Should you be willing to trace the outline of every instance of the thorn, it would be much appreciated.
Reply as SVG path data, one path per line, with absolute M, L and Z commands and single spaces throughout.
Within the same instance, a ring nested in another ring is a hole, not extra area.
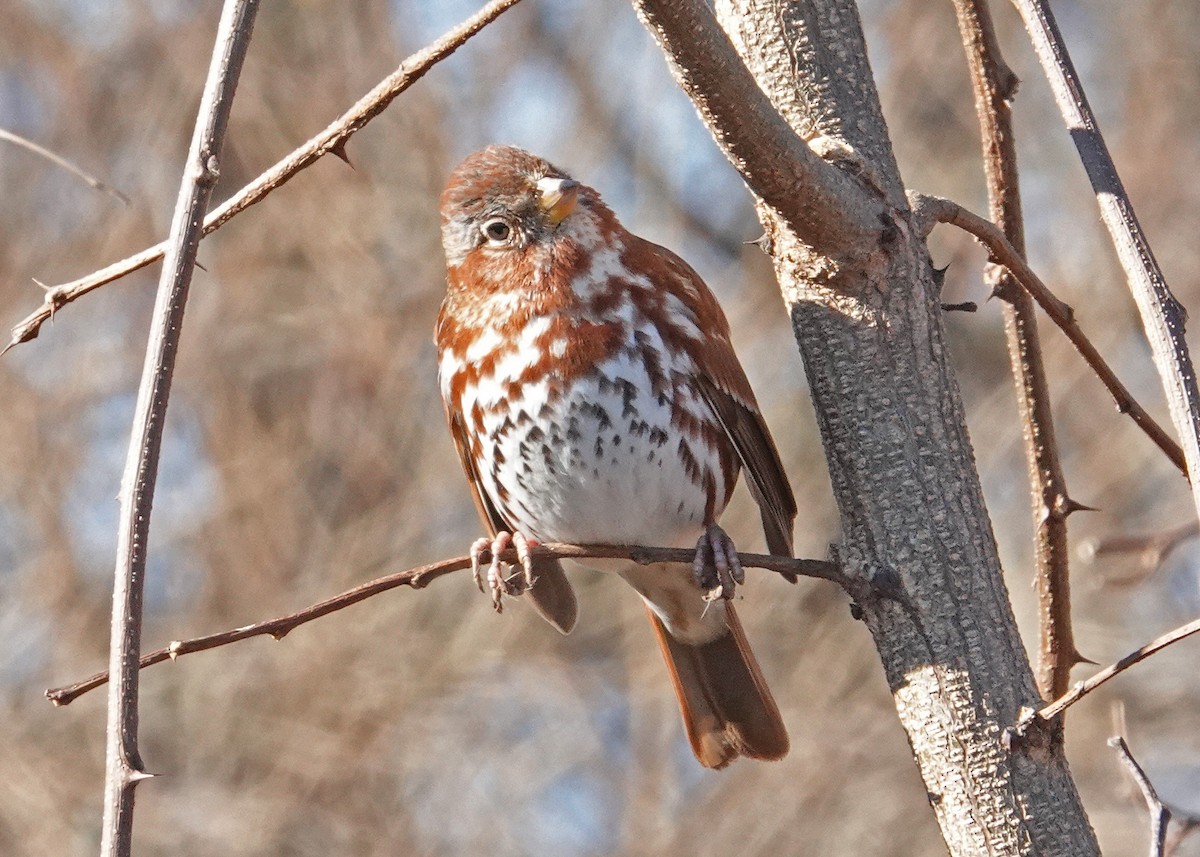
M 1068 497 L 1060 504 L 1063 516 L 1068 516 L 1076 512 L 1084 511 L 1097 512 L 1101 509 L 1078 502 Z
M 757 246 L 764 253 L 769 256 L 773 254 L 773 242 L 765 232 L 757 238 L 743 243 L 749 245 Z
M 948 264 L 941 268 L 934 266 L 931 267 L 933 281 L 939 292 L 940 292 L 944 285 L 946 272 L 950 266 L 949 262 Z
M 978 306 L 975 302 L 971 301 L 957 303 L 942 303 L 941 308 L 943 311 L 950 312 L 956 311 L 960 312 L 973 313 L 977 312 Z
M 197 259 L 194 263 L 196 267 L 205 272 L 208 273 L 208 269 Z
M 346 145 L 347 141 L 343 140 L 338 144 L 330 149 L 330 153 L 336 156 L 352 169 L 355 169 L 354 165 L 350 159 L 346 150 Z
M 14 347 L 21 342 L 14 336 L 10 341 L 0 352 L 0 356 L 2 356 Z
M 183 644 L 182 641 L 175 640 L 171 642 L 168 647 L 168 656 L 172 662 L 176 661 L 181 652 Z
M 154 778 L 160 775 L 138 769 L 130 770 L 128 777 L 128 781 L 131 783 L 136 783 L 145 780 Z
M 1084 656 L 1076 650 L 1073 650 L 1071 657 L 1073 662 L 1072 666 L 1079 664 L 1098 665 L 1098 662 Z

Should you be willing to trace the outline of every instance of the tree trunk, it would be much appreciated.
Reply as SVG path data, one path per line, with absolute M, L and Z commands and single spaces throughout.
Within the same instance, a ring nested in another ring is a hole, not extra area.
M 847 572 L 863 583 L 859 606 L 877 646 L 897 708 L 951 855 L 1094 855 L 1100 852 L 1058 743 L 1041 734 L 1010 742 L 1004 738 L 1024 707 L 1039 704 L 1034 678 L 1015 625 L 944 339 L 938 291 L 924 239 L 914 230 L 875 91 L 856 8 L 852 0 L 717 0 L 716 17 L 759 86 L 794 131 L 825 159 L 879 200 L 882 221 L 878 241 L 851 245 L 814 237 L 797 217 L 761 201 L 780 197 L 747 180 L 759 198 L 759 211 L 810 384 L 842 523 L 840 558 Z M 710 58 L 689 51 L 687 34 L 703 24 L 706 11 L 695 1 L 639 0 L 639 11 L 672 60 L 678 77 L 723 145 L 737 129 L 737 111 L 724 112 L 696 87 Z M 809 188 L 795 185 L 792 193 L 806 200 Z

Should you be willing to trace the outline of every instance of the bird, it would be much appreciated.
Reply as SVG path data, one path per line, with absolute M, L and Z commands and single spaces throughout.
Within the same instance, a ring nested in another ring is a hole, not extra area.
M 642 597 L 673 683 L 686 733 L 698 761 L 707 768 L 721 769 L 737 758 L 780 759 L 789 751 L 788 733 L 730 599 L 744 576 L 735 545 L 718 523 L 742 469 L 759 508 L 769 552 L 792 557 L 796 503 L 771 435 L 732 345 L 729 324 L 715 297 L 697 273 L 675 253 L 628 232 L 597 193 L 546 160 L 516 147 L 492 145 L 469 156 L 452 171 L 440 200 L 441 236 L 447 264 L 447 289 L 435 327 L 440 389 L 450 430 L 488 536 L 475 540 L 470 553 L 476 582 L 501 610 L 503 596 L 525 594 L 543 617 L 565 634 L 577 623 L 578 601 L 558 559 L 531 552 L 541 542 L 697 547 L 693 564 L 589 560 L 591 567 L 617 571 Z M 497 558 L 511 547 L 520 561 L 513 574 Z

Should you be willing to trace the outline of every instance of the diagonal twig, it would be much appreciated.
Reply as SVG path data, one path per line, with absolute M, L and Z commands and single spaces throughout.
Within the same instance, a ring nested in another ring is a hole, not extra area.
M 1047 0 L 1012 0 L 1023 18 L 1034 48 L 1095 193 L 1101 213 L 1134 297 L 1166 396 L 1169 410 L 1186 458 L 1187 472 L 1194 476 L 1200 466 L 1200 393 L 1184 334 L 1186 312 L 1172 294 L 1142 230 L 1091 109 Z M 1200 514 L 1200 479 L 1191 478 L 1193 503 Z
M 395 588 L 406 586 L 416 589 L 423 588 L 436 579 L 471 566 L 471 557 L 458 557 L 392 574 L 360 585 L 295 613 L 231 630 L 184 641 L 178 641 L 142 657 L 140 666 L 144 668 L 185 654 L 212 649 L 252 637 L 267 635 L 280 640 L 296 627 Z M 626 558 L 638 563 L 671 562 L 691 563 L 695 555 L 694 550 L 624 546 L 587 546 L 547 543 L 533 548 L 532 555 L 574 559 L 595 558 Z M 744 553 L 739 553 L 743 566 L 829 580 L 848 590 L 854 586 L 833 562 Z M 66 706 L 79 696 L 105 683 L 109 674 L 102 672 L 71 685 L 47 690 L 45 695 L 56 706 Z M 513 563 L 519 561 L 514 548 L 501 555 L 502 561 Z
M 1200 632 L 1200 619 L 1196 619 L 1160 636 L 1151 642 L 1127 655 L 1084 681 L 1078 683 L 1067 693 L 1033 713 L 1031 717 L 1024 718 L 1027 722 L 1034 717 L 1043 722 L 1048 721 L 1114 677 L 1159 651 L 1177 642 Z
M 1124 737 L 1119 734 L 1110 738 L 1107 743 L 1117 752 L 1119 760 L 1126 769 L 1141 792 L 1146 803 L 1150 818 L 1150 840 L 1149 857 L 1164 857 L 1167 831 L 1171 816 L 1171 811 L 1158 796 L 1156 790 L 1143 769 L 1132 754 Z
M 67 159 L 44 147 L 26 138 L 4 129 L 0 129 L 0 139 L 23 148 L 39 156 L 80 179 L 94 189 L 107 193 L 126 205 L 130 202 L 129 197 L 117 189 L 88 173 Z
M 219 174 L 219 158 L 237 84 L 249 44 L 259 0 L 225 0 L 210 65 L 176 203 L 153 315 L 120 494 L 120 517 L 113 597 L 110 669 L 114 679 L 109 691 L 104 818 L 101 857 L 128 857 L 131 851 L 135 785 L 147 777 L 138 750 L 138 702 L 142 609 L 149 526 L 166 412 L 186 301 L 202 231 L 203 217 Z
M 1055 436 L 1052 408 L 1037 325 L 1035 302 L 1005 267 L 993 265 L 987 274 L 995 295 L 1005 301 L 1005 331 L 1021 417 L 1034 513 L 1036 578 L 1039 620 L 1039 649 L 1036 676 L 1039 692 L 1047 702 L 1067 691 L 1071 668 L 1082 660 L 1075 647 L 1071 620 L 1067 515 L 1078 505 L 1071 505 Z M 987 0 L 953 0 L 970 69 L 980 127 L 990 215 L 1020 256 L 1025 257 L 1024 236 L 1015 139 L 1012 123 L 1011 101 L 1019 82 L 1002 57 Z
M 1088 365 L 1109 391 L 1119 411 L 1128 415 L 1186 477 L 1189 471 L 1183 450 L 1142 407 L 1122 383 L 1078 325 L 1072 309 L 1053 294 L 994 224 L 947 199 L 910 192 L 909 199 L 915 226 L 926 234 L 939 222 L 951 224 L 972 234 L 986 246 L 993 260 L 1011 271 L 1022 288 L 1026 290 L 1069 339 Z
M 286 156 L 209 213 L 204 222 L 204 235 L 210 234 L 236 215 L 258 202 L 297 174 L 329 153 L 344 157 L 346 142 L 387 108 L 393 100 L 519 0 L 492 0 L 478 12 L 431 44 L 405 59 L 397 69 L 373 88 L 340 117 L 318 134 Z M 0 354 L 20 344 L 36 338 L 43 324 L 62 307 L 95 289 L 119 279 L 162 258 L 167 242 L 162 242 L 76 280 L 47 289 L 43 304 L 12 328 L 10 341 Z

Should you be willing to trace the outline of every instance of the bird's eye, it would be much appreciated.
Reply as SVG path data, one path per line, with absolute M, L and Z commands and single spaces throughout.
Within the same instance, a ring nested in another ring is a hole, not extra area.
M 498 218 L 494 218 L 483 224 L 481 228 L 482 233 L 489 242 L 496 243 L 502 243 L 508 240 L 511 234 L 511 227 L 505 220 Z

